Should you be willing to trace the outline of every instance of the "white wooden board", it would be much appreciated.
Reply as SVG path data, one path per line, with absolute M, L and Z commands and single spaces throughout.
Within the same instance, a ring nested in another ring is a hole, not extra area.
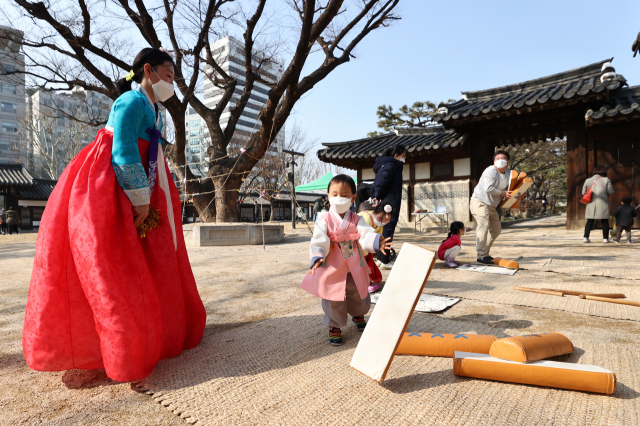
M 511 198 L 507 199 L 501 206 L 501 207 L 506 208 L 510 208 L 517 201 L 517 197 L 526 192 L 532 184 L 533 182 L 529 179 L 525 180 L 521 186 L 513 192 Z
M 436 257 L 436 253 L 413 244 L 405 243 L 397 258 L 371 316 L 355 351 L 350 366 L 377 381 L 382 382 L 391 363 L 397 347 L 409 321 L 433 266 Z

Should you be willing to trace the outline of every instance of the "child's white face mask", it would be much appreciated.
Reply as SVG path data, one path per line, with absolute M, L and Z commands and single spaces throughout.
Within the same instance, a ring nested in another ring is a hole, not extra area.
M 331 208 L 339 214 L 346 213 L 349 209 L 352 203 L 350 198 L 340 197 L 329 197 L 329 201 Z
M 376 226 L 381 227 L 382 227 L 387 223 L 384 223 L 380 221 L 379 221 L 374 215 L 373 220 Z

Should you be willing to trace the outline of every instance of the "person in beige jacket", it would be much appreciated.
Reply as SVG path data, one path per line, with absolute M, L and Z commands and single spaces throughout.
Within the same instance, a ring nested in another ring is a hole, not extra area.
M 606 176 L 606 172 L 605 168 L 601 166 L 593 168 L 592 177 L 586 180 L 583 185 L 582 194 L 585 195 L 590 187 L 593 193 L 590 201 L 586 206 L 585 217 L 588 221 L 586 222 L 583 242 L 590 243 L 589 236 L 596 220 L 601 219 L 602 223 L 603 239 L 603 243 L 609 243 L 609 219 L 610 215 L 609 204 L 609 196 L 615 192 L 611 182 Z
M 508 152 L 501 150 L 494 152 L 494 164 L 485 169 L 474 190 L 470 202 L 470 211 L 477 223 L 476 234 L 477 261 L 486 264 L 493 264 L 493 259 L 490 255 L 490 250 L 495 240 L 501 233 L 501 226 L 499 216 L 496 209 L 503 199 L 511 197 L 513 191 L 509 191 L 511 171 L 507 168 L 510 157 Z M 516 197 L 520 200 L 525 197 L 526 193 Z

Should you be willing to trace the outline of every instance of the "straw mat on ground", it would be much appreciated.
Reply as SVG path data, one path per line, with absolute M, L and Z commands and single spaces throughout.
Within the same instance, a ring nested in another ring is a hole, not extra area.
M 327 330 L 321 323 L 321 310 L 313 307 L 207 336 L 199 346 L 175 359 L 161 362 L 150 376 L 138 385 L 160 403 L 189 422 L 205 425 L 349 425 L 364 424 L 393 425 L 541 425 L 635 425 L 639 423 L 640 401 L 639 352 L 626 348 L 574 340 L 577 352 L 560 360 L 597 365 L 616 371 L 618 378 L 618 391 L 610 396 L 454 377 L 451 358 L 399 356 L 394 359 L 385 383 L 378 384 L 348 366 L 360 335 L 352 325 L 343 329 L 346 345 L 332 348 L 327 342 Z M 409 325 L 408 331 L 470 332 L 492 334 L 503 337 L 502 331 L 486 325 L 454 320 L 434 315 L 415 313 Z
M 629 300 L 640 301 L 640 287 L 637 280 L 609 279 L 600 279 L 595 277 L 575 276 L 528 271 L 519 271 L 515 276 L 498 276 L 438 268 L 433 272 L 424 289 L 425 293 L 470 299 L 494 303 L 525 306 L 548 309 L 552 309 L 617 319 L 640 321 L 640 307 L 591 301 L 572 296 L 561 297 L 517 291 L 512 288 L 518 286 L 537 288 L 550 288 L 597 293 L 624 293 Z

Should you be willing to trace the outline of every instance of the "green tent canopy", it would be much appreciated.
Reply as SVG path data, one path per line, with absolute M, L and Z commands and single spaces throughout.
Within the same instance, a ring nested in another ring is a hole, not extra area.
M 320 178 L 312 182 L 302 185 L 295 187 L 295 192 L 316 191 L 326 191 L 329 183 L 334 176 L 333 172 L 329 170 L 329 172 Z M 354 177 L 354 181 L 358 182 Z

